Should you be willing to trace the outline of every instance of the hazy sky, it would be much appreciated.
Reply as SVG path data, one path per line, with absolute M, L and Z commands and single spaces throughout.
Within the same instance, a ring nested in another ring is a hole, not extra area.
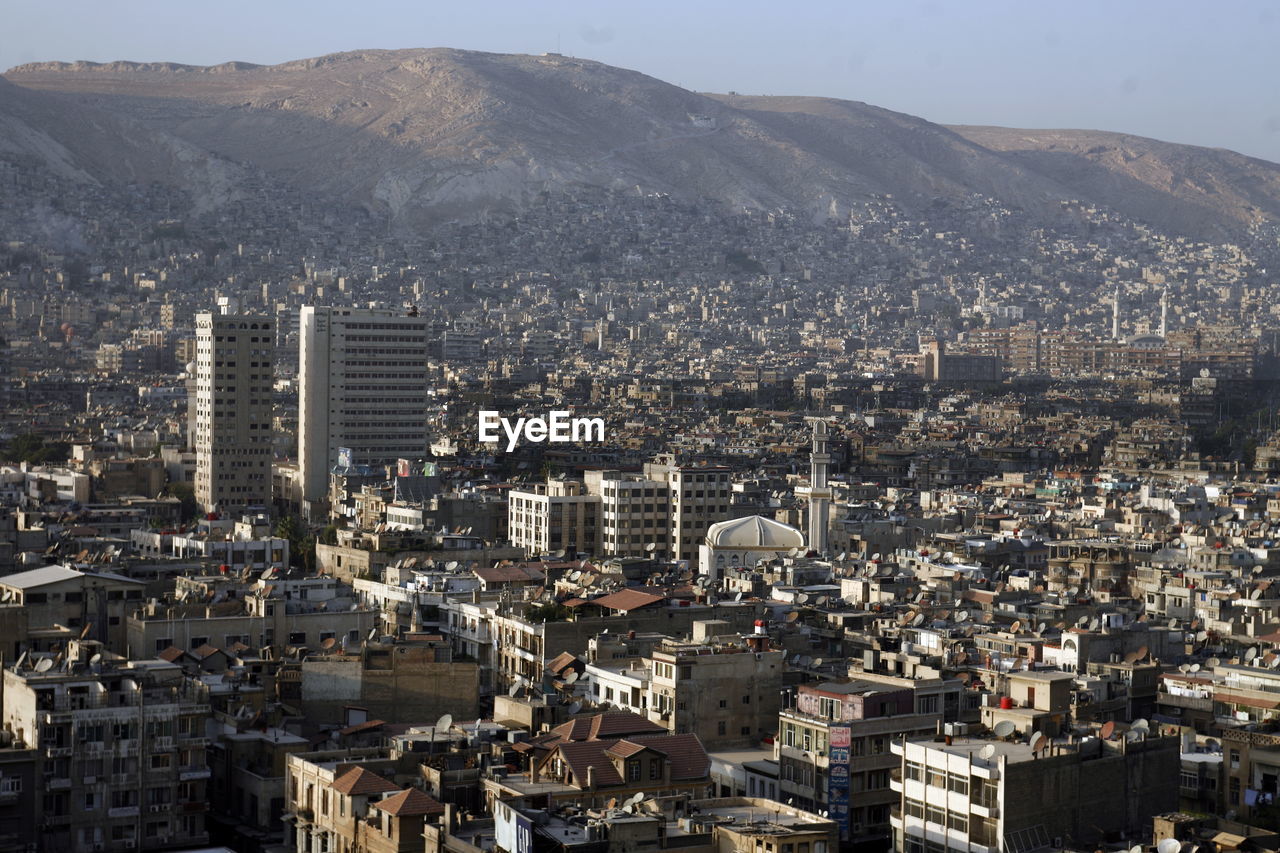
M 230 60 L 271 63 L 351 49 L 443 46 L 501 52 L 537 53 L 555 50 L 638 70 L 693 90 L 761 94 L 813 94 L 864 101 L 938 122 L 1119 130 L 1179 142 L 1225 147 L 1280 163 L 1280 7 L 1269 0 L 1165 0 L 1161 2 L 1013 0 L 906 0 L 902 2 L 706 0 L 624 2 L 555 0 L 343 2 L 119 0 L 3 0 L 0 68 L 41 60 L 167 60 L 204 65 Z

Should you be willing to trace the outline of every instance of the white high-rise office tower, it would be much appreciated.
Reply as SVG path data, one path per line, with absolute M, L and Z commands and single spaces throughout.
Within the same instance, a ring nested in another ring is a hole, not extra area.
M 240 314 L 235 299 L 220 298 L 219 313 L 201 313 L 196 316 L 197 359 L 195 365 L 195 449 L 196 457 L 195 498 L 204 511 L 233 516 L 252 510 L 268 510 L 271 503 L 272 473 L 272 402 L 274 331 L 272 318 Z
M 809 486 L 796 489 L 797 496 L 808 500 L 808 548 L 820 554 L 827 552 L 830 505 L 833 494 L 828 483 L 828 469 L 831 459 L 828 449 L 828 427 L 825 421 L 816 418 L 812 424 L 811 476 Z
M 1162 293 L 1160 305 L 1160 319 L 1159 334 L 1161 338 L 1167 338 L 1168 328 L 1167 322 L 1168 320 L 1168 289 L 1166 286 Z
M 300 389 L 299 456 L 304 516 L 315 518 L 325 510 L 330 471 L 337 462 L 339 448 L 350 448 L 353 462 L 368 465 L 392 464 L 399 458 L 417 459 L 425 455 L 430 441 L 431 404 L 427 394 L 427 368 L 432 340 L 430 319 L 393 310 L 319 306 L 303 306 L 300 321 Z

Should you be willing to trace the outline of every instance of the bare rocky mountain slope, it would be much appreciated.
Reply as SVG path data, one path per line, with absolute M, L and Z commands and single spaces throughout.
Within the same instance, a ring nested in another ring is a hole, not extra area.
M 1280 218 L 1280 166 L 1222 151 L 1174 145 L 1118 134 L 946 127 L 862 103 L 816 98 L 701 95 L 628 70 L 568 57 L 488 54 L 445 49 L 350 52 L 266 67 L 234 62 L 208 68 L 164 63 L 40 63 L 11 69 L 0 83 L 0 156 L 17 149 L 88 181 L 157 180 L 184 185 L 206 207 L 235 196 L 238 176 L 255 168 L 332 199 L 387 210 L 414 224 L 517 207 L 536 192 L 577 184 L 671 192 L 688 198 L 714 198 L 730 206 L 790 206 L 820 216 L 844 210 L 873 194 L 891 194 L 908 206 L 980 193 L 1049 220 L 1058 214 L 1061 200 L 1074 199 L 1105 206 L 1163 229 L 1205 237 L 1226 237 L 1263 218 Z

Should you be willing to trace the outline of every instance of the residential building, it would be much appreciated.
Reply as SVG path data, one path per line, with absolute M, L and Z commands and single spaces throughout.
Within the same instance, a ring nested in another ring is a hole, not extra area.
M 197 354 L 195 365 L 195 451 L 196 457 L 195 498 L 204 510 L 234 517 L 249 511 L 264 511 L 271 506 L 272 470 L 272 393 L 273 319 L 238 313 L 234 300 L 223 298 L 218 313 L 201 313 L 196 316 Z

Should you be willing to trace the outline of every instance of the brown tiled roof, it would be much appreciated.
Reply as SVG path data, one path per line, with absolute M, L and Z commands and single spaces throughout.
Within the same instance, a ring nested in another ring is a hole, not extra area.
M 626 758 L 631 756 L 648 748 L 653 748 L 630 740 L 623 739 L 616 742 L 613 746 L 606 750 L 606 754 L 620 758 Z
M 609 711 L 604 713 L 583 717 L 578 717 L 552 729 L 550 733 L 566 741 L 582 741 L 603 738 L 614 739 L 635 734 L 660 733 L 666 731 L 663 727 L 634 712 L 626 711 Z
M 562 652 L 547 665 L 547 670 L 556 675 L 561 675 L 566 668 L 578 661 L 577 657 L 569 652 Z
M 487 583 L 527 583 L 533 581 L 543 581 L 547 577 L 540 571 L 520 565 L 507 565 L 484 568 L 480 566 L 472 571 L 476 576 Z
M 663 753 L 669 762 L 671 781 L 696 781 L 708 777 L 711 760 L 695 734 L 664 734 L 635 737 L 624 740 L 600 740 L 576 742 L 561 742 L 543 761 L 544 766 L 556 753 L 563 760 L 579 785 L 586 785 L 588 768 L 594 768 L 594 781 L 597 787 L 623 786 L 625 782 L 610 758 L 612 754 L 623 758 L 647 748 Z
M 399 786 L 370 770 L 361 766 L 354 766 L 335 778 L 332 786 L 335 791 L 350 796 L 358 796 L 399 790 Z
M 396 816 L 427 815 L 444 813 L 444 805 L 439 802 L 429 795 L 416 788 L 409 788 L 398 794 L 391 795 L 377 802 L 371 803 L 372 807 Z
M 158 653 L 157 657 L 171 663 L 175 662 L 181 658 L 186 656 L 185 652 L 175 646 L 170 646 Z
M 589 603 L 608 609 L 619 611 L 631 611 L 661 603 L 665 601 L 665 596 L 632 589 L 625 589 L 590 601 Z
M 194 656 L 202 660 L 220 652 L 221 650 L 211 645 L 206 643 L 191 652 Z
M 338 731 L 338 735 L 348 735 L 379 728 L 385 725 L 385 721 L 378 719 L 376 720 L 371 720 L 346 727 Z

